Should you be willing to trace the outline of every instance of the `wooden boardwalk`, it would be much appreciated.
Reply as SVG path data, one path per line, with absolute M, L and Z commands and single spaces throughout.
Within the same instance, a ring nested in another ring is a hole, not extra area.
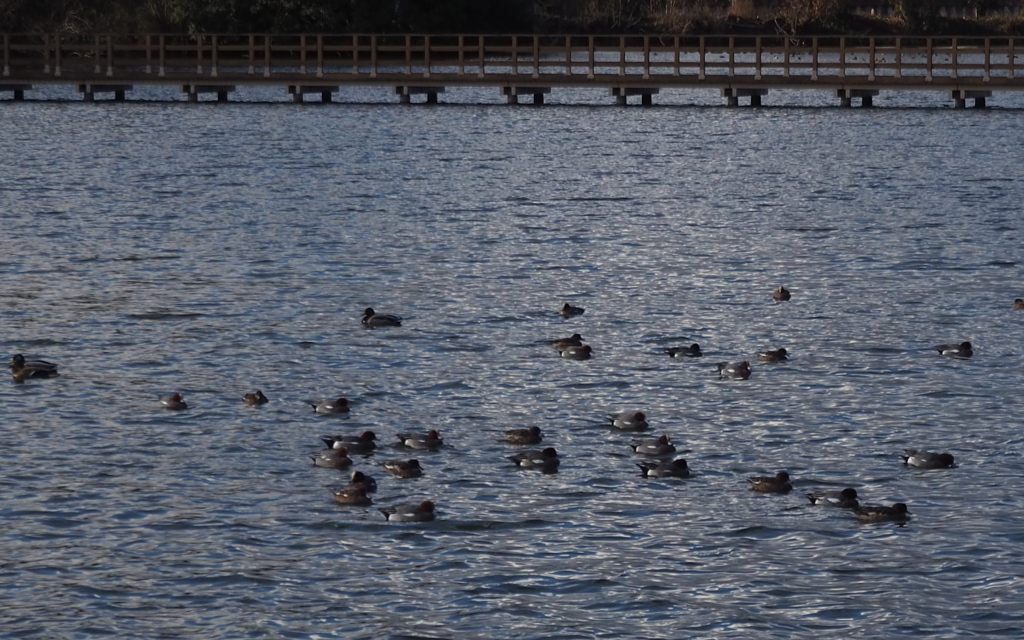
M 207 92 L 224 101 L 240 85 L 274 85 L 286 88 L 299 103 L 305 94 L 318 94 L 325 102 L 345 87 L 388 87 L 404 102 L 421 93 L 430 104 L 449 87 L 496 87 L 511 103 L 526 95 L 541 104 L 545 95 L 558 88 L 605 88 L 622 105 L 631 95 L 648 105 L 659 91 L 681 88 L 717 89 L 730 106 L 746 96 L 756 106 L 770 90 L 830 90 L 845 107 L 857 98 L 867 107 L 881 91 L 944 91 L 958 108 L 970 100 L 983 107 L 994 91 L 1024 91 L 1024 38 L 996 37 L 909 38 L 905 37 L 658 36 L 302 35 L 206 35 L 72 36 L 0 34 L 1 59 L 0 91 L 18 100 L 41 85 L 74 85 L 86 101 L 105 93 L 122 100 L 138 85 L 178 86 L 190 101 Z

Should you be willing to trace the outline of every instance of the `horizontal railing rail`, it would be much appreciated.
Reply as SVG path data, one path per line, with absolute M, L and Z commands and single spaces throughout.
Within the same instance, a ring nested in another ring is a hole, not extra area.
M 927 83 L 935 80 L 1024 86 L 1024 39 L 1011 37 L 779 36 L 380 35 L 349 34 L 247 35 L 35 35 L 1 34 L 2 80 L 124 81 L 128 82 L 191 81 L 258 82 L 273 78 L 279 81 L 458 81 L 464 84 L 506 82 L 605 84 L 612 82 L 650 83 L 665 86 L 680 83 L 736 81 L 762 83 L 796 82 Z

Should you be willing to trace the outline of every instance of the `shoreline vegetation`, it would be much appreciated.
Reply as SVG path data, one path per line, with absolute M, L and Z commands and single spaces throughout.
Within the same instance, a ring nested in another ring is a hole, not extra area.
M 467 34 L 521 34 L 780 35 L 1005 36 L 1024 35 L 1023 0 L 270 0 L 0 0 L 0 33 L 115 34 L 174 33 L 200 34 L 287 33 Z

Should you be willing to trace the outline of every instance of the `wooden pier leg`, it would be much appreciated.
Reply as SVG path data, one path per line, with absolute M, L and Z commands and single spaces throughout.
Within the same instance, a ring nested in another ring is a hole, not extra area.
M 303 103 L 304 99 L 303 95 L 297 86 L 295 93 L 292 94 L 293 99 L 293 103 Z
M 89 102 L 93 102 L 95 100 L 95 96 L 93 92 L 91 91 L 86 91 L 84 92 L 83 93 L 83 101 Z
M 616 104 L 619 106 L 626 106 L 628 105 L 627 98 L 625 95 L 620 95 L 616 96 Z
M 954 98 L 954 109 L 962 109 L 966 108 L 966 98 Z
M 221 92 L 217 92 L 217 101 L 220 102 L 228 102 L 228 92 L 226 91 L 219 91 Z
M 400 94 L 400 104 L 411 104 L 411 97 L 409 94 L 405 93 L 406 94 Z
M 986 108 L 986 98 L 982 97 L 977 97 L 979 98 L 975 98 L 975 105 L 974 103 L 975 108 L 982 109 Z
M 850 97 L 842 96 L 840 99 L 840 106 L 844 108 L 848 108 L 852 106 L 852 100 Z
M 332 95 L 330 91 L 325 91 L 321 92 L 321 101 L 324 103 L 330 103 L 332 100 Z
M 507 100 L 507 104 L 512 105 L 518 105 L 518 96 L 511 92 L 506 96 Z
M 758 107 L 762 106 L 762 100 L 760 95 L 755 94 L 750 96 L 750 107 Z
M 869 108 L 873 107 L 873 96 L 863 96 L 862 99 L 861 106 L 864 107 Z
M 641 97 L 641 105 L 647 107 L 652 106 L 653 102 L 652 99 L 652 95 L 648 93 L 644 93 Z
M 199 95 L 198 92 L 189 92 L 187 95 L 187 102 L 193 103 L 197 103 Z
M 115 91 L 114 93 L 114 97 L 115 101 L 121 102 L 125 101 L 126 96 L 126 92 L 124 91 Z
M 544 93 L 535 93 L 533 96 L 533 105 L 544 105 Z
M 736 107 L 739 105 L 739 101 L 738 97 L 734 96 L 727 96 L 727 107 Z
M 434 105 L 438 104 L 438 93 L 427 93 L 426 104 Z
M 23 101 L 24 99 L 24 90 L 16 89 L 13 93 L 13 100 L 18 101 Z

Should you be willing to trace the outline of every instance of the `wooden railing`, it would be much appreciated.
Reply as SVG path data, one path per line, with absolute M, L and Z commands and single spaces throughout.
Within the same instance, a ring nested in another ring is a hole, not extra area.
M 601 84 L 627 82 L 663 86 L 706 82 L 741 81 L 754 84 L 860 82 L 894 84 L 919 84 L 933 81 L 1024 86 L 1024 39 L 1008 37 L 916 37 L 646 36 L 314 35 L 201 35 L 79 36 L 2 34 L 2 81 L 121 80 L 128 82 L 215 81 L 240 83 L 296 81 L 387 82 L 399 81 L 479 83 Z

